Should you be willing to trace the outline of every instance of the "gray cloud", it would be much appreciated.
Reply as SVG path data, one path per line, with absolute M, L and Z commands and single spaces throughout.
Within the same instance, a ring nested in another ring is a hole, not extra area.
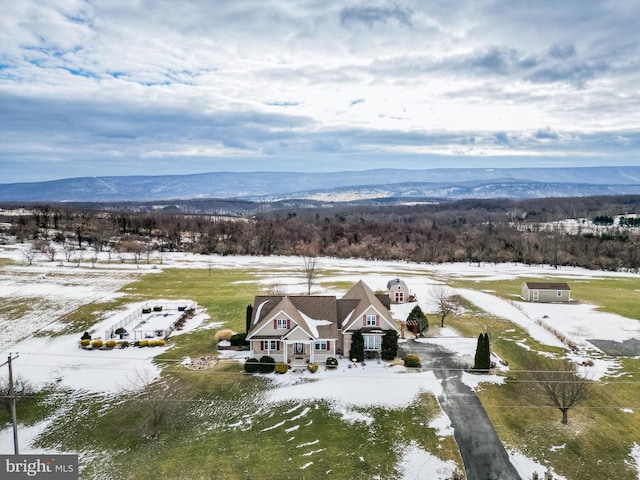
M 340 20 L 343 25 L 347 26 L 360 23 L 366 25 L 371 28 L 375 23 L 387 23 L 392 20 L 402 25 L 411 27 L 413 13 L 410 9 L 401 7 L 398 5 L 391 7 L 374 7 L 366 6 L 346 7 L 341 10 L 340 15 Z
M 559 162 L 633 162 L 640 158 L 637 78 L 640 49 L 640 14 L 631 2 L 508 2 L 442 1 L 405 3 L 311 0 L 300 2 L 246 0 L 215 2 L 158 0 L 93 2 L 78 0 L 25 0 L 4 4 L 0 24 L 0 181 L 17 181 L 36 174 L 44 178 L 83 174 L 172 171 L 240 170 L 255 167 L 337 169 L 388 165 L 421 166 L 442 157 L 444 166 L 471 161 L 499 164 L 508 155 L 524 163 L 553 157 Z

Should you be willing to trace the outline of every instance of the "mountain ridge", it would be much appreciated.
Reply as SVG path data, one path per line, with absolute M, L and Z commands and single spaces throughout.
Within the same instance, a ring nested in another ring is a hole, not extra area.
M 327 198 L 351 190 L 354 197 L 373 195 L 372 189 L 378 189 L 380 198 L 413 196 L 436 197 L 447 199 L 470 198 L 528 198 L 547 196 L 571 196 L 633 194 L 640 193 L 640 167 L 613 166 L 609 167 L 529 167 L 507 168 L 383 169 L 321 173 L 283 172 L 214 172 L 178 175 L 114 176 L 79 177 L 38 182 L 0 184 L 0 202 L 130 201 L 205 198 L 229 198 L 259 201 L 265 199 L 313 198 L 318 195 Z

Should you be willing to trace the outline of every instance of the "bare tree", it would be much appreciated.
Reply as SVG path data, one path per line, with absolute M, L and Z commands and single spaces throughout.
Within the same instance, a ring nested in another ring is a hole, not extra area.
M 22 254 L 26 261 L 27 261 L 28 265 L 32 265 L 36 257 L 38 252 L 37 251 L 31 243 L 27 248 L 22 251 Z
M 27 403 L 34 399 L 34 395 L 36 394 L 36 390 L 33 384 L 29 381 L 19 376 L 14 376 L 14 389 L 13 389 L 17 402 L 22 403 Z M 11 390 L 8 376 L 2 376 L 0 379 L 0 405 L 9 413 L 11 410 L 11 403 L 10 394 Z
M 123 413 L 131 414 L 135 419 L 128 427 L 137 431 L 147 438 L 152 439 L 157 439 L 164 429 L 169 429 L 172 417 L 178 404 L 175 394 L 175 389 L 170 385 L 164 382 L 154 382 L 149 373 L 137 371 L 132 378 L 128 378 L 129 384 L 122 389 L 128 399 L 122 404 Z
M 577 374 L 575 364 L 567 359 L 557 360 L 532 353 L 526 357 L 524 364 L 527 374 L 537 383 L 544 398 L 553 406 L 559 409 L 562 413 L 562 424 L 568 424 L 568 410 L 591 396 L 593 391 L 591 381 Z
M 441 327 L 444 327 L 444 322 L 447 317 L 453 314 L 455 314 L 458 309 L 458 303 L 452 289 L 445 285 L 435 285 L 432 289 L 430 296 L 432 300 L 436 303 L 436 312 L 439 316 L 441 321 Z
M 316 256 L 306 255 L 302 255 L 303 265 L 303 272 L 307 287 L 307 294 L 310 295 L 312 286 L 315 284 L 319 275 L 318 264 L 318 260 Z
M 63 251 L 65 258 L 68 263 L 70 263 L 72 258 L 75 251 L 75 244 L 74 244 L 70 242 L 65 242 L 63 246 Z

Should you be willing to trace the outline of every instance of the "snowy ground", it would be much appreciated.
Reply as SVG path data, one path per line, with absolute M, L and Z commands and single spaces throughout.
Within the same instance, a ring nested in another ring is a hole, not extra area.
M 95 268 L 70 266 L 41 261 L 31 266 L 8 266 L 0 269 L 0 301 L 28 306 L 19 323 L 12 320 L 11 311 L 0 311 L 0 357 L 16 351 L 21 357 L 14 364 L 18 373 L 37 383 L 59 382 L 63 385 L 77 390 L 115 394 L 128 386 L 142 371 L 147 378 L 155 378 L 160 372 L 151 359 L 168 346 L 149 349 L 132 348 L 108 351 L 85 351 L 78 348 L 78 335 L 50 337 L 33 335 L 41 331 L 59 331 L 61 326 L 56 319 L 84 304 L 108 300 L 117 296 L 116 292 L 139 275 L 157 273 L 163 268 L 245 268 L 266 275 L 261 282 L 266 286 L 276 283 L 288 293 L 301 294 L 307 291 L 301 272 L 300 257 L 219 257 L 177 253 L 163 256 L 163 265 L 98 263 Z M 306 371 L 273 377 L 279 387 L 269 392 L 271 401 L 328 399 L 347 422 L 368 422 L 372 420 L 357 407 L 375 404 L 395 408 L 405 405 L 423 391 L 439 395 L 440 384 L 431 372 L 409 373 L 401 366 L 388 366 L 374 361 L 349 368 L 349 362 L 343 361 L 337 370 L 321 370 L 313 376 L 314 382 L 299 381 L 312 375 Z M 566 335 L 580 347 L 579 357 L 596 353 L 589 375 L 599 378 L 615 371 L 617 362 L 600 354 L 588 339 L 607 339 L 619 341 L 640 337 L 640 321 L 597 311 L 591 305 L 532 304 L 502 300 L 488 292 L 463 289 L 456 292 L 483 309 L 518 324 L 540 343 L 567 348 L 556 337 L 535 322 L 541 319 Z M 389 279 L 399 276 L 405 281 L 426 313 L 434 310 L 429 294 L 434 285 L 447 282 L 448 278 L 471 278 L 477 281 L 557 276 L 572 279 L 633 276 L 629 274 L 590 271 L 577 268 L 558 269 L 510 264 L 497 265 L 457 264 L 433 265 L 323 258 L 319 260 L 319 268 L 337 272 L 320 280 L 353 282 L 362 279 L 374 290 L 384 290 Z M 405 478 L 440 478 L 452 471 L 453 465 L 442 461 L 410 444 L 400 466 Z M 477 340 L 461 338 L 451 329 L 436 329 L 441 337 L 428 339 L 462 355 L 473 357 Z M 534 470 L 541 474 L 547 469 L 513 450 L 510 457 L 523 478 L 530 478 Z M 0 450 L 12 450 L 11 430 L 5 427 L 0 433 Z M 0 256 L 24 261 L 19 249 L 14 247 L 0 247 Z M 106 330 L 122 312 L 115 312 L 92 328 L 97 332 Z M 23 430 L 23 452 L 29 453 L 29 435 L 36 436 L 39 430 L 36 426 Z M 202 312 L 187 323 L 186 332 L 201 326 L 208 316 Z M 449 420 L 444 415 L 438 419 L 438 429 L 444 435 L 453 435 Z M 394 317 L 405 319 L 412 305 L 393 306 Z M 640 449 L 637 445 L 629 454 L 640 467 Z M 465 375 L 465 383 L 474 389 L 478 380 L 472 375 Z M 313 294 L 339 293 L 314 287 Z M 501 382 L 503 377 L 493 376 L 483 380 Z M 378 387 L 382 381 L 390 387 L 382 390 Z

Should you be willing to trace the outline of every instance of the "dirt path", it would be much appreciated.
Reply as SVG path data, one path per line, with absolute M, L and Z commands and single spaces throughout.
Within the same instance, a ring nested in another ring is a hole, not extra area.
M 399 345 L 402 354 L 412 353 L 418 355 L 421 359 L 423 370 L 432 370 L 442 384 L 443 392 L 438 399 L 442 408 L 451 420 L 456 440 L 464 463 L 466 480 L 522 480 L 509 459 L 508 455 L 496 433 L 490 420 L 474 391 L 461 382 L 462 369 L 468 366 L 460 363 L 456 358 L 455 354 L 435 345 L 410 341 Z

